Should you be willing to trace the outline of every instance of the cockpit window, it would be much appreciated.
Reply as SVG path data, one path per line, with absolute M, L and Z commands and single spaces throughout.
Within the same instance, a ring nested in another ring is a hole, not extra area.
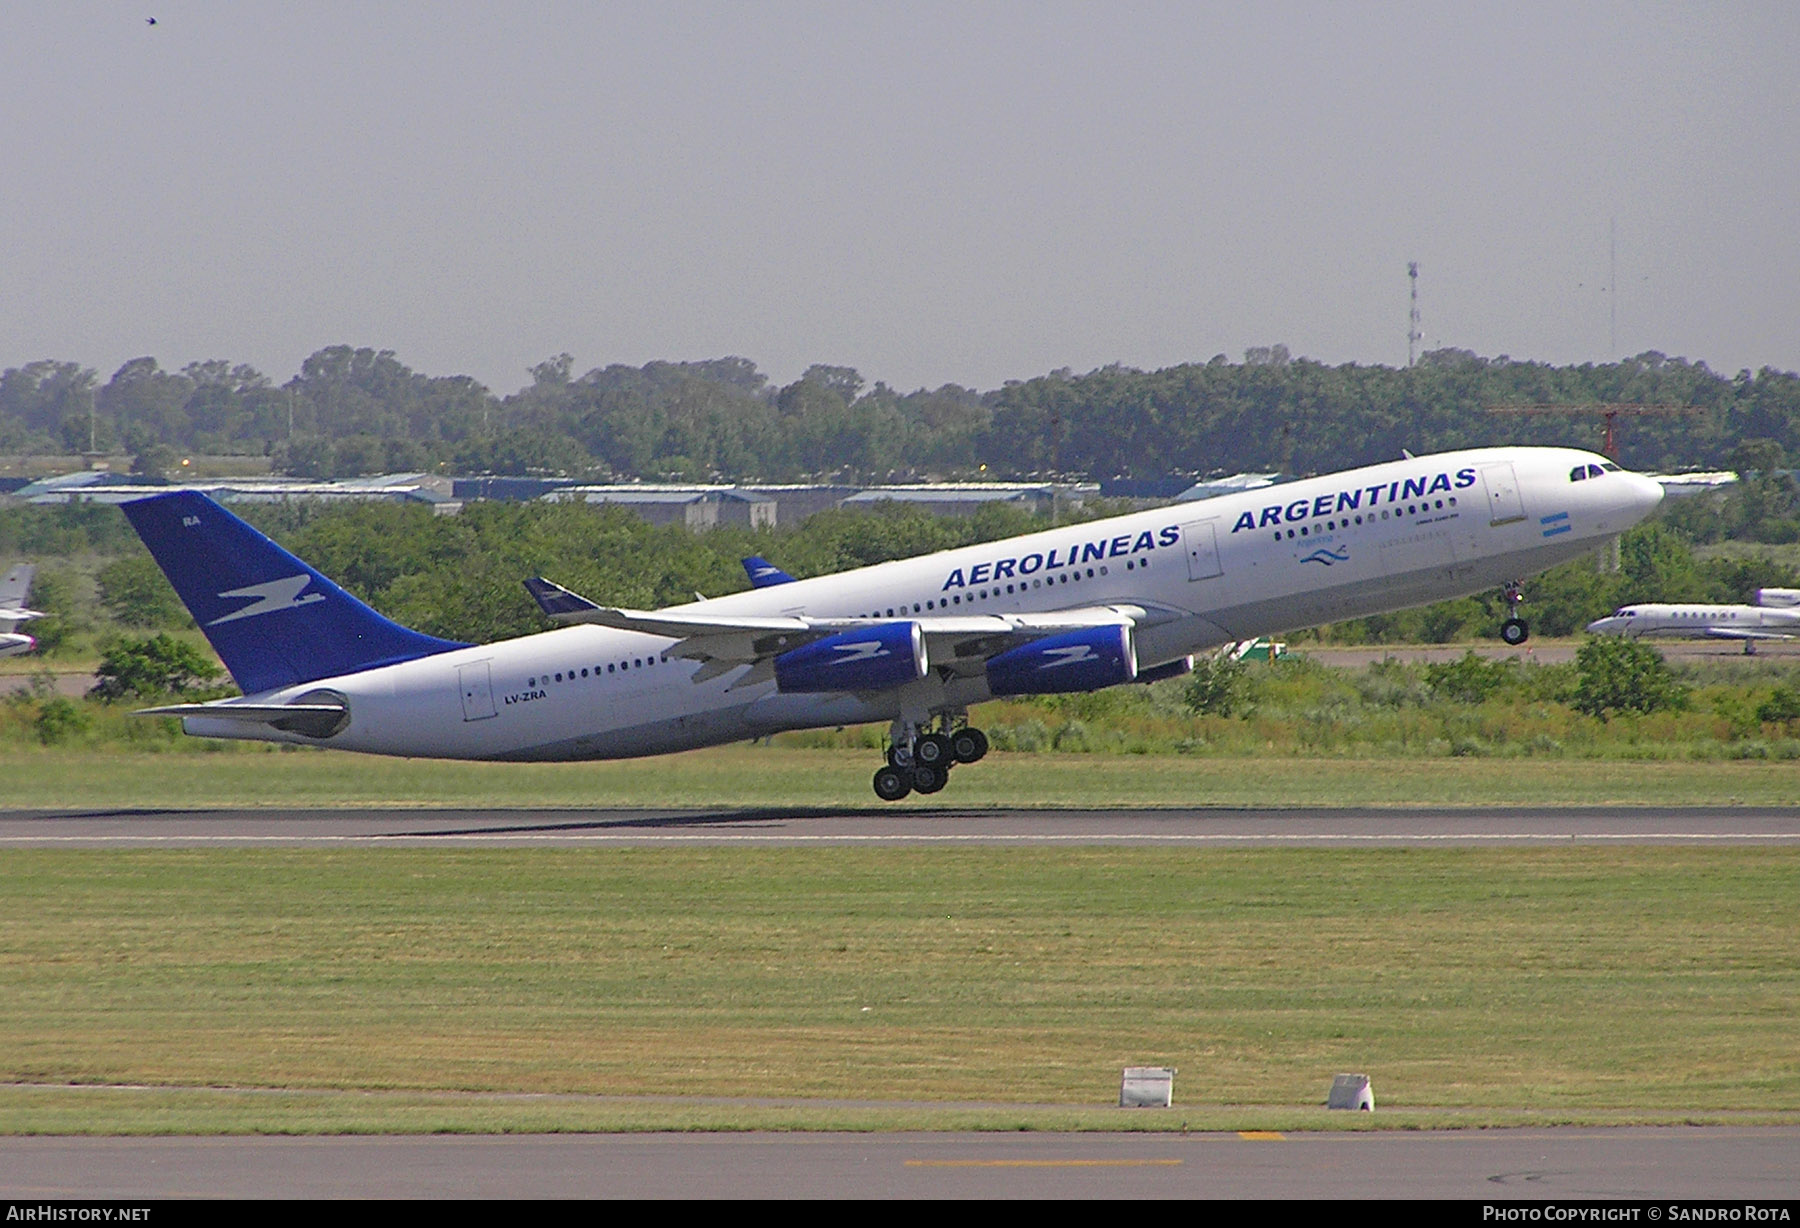
M 1608 472 L 1621 472 L 1620 466 L 1614 463 L 1608 462 L 1604 462 L 1601 467 Z
M 1603 470 L 1600 465 L 1590 464 L 1587 468 L 1588 476 L 1593 477 L 1599 477 L 1603 475 Z
M 1570 471 L 1569 478 L 1572 482 L 1585 480 L 1587 474 L 1585 466 L 1578 465 Z

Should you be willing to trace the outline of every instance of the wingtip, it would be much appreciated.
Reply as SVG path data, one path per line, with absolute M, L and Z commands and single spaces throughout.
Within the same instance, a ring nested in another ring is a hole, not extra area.
M 595 603 L 559 585 L 540 576 L 533 576 L 522 581 L 527 590 L 545 614 L 555 618 L 593 612 L 601 608 Z

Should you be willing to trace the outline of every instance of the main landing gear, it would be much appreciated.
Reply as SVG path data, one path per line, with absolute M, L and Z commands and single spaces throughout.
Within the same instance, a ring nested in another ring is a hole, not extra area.
M 887 754 L 887 763 L 874 774 L 873 789 L 883 801 L 896 801 L 915 791 L 924 794 L 936 793 L 947 785 L 950 770 L 954 765 L 977 762 L 989 750 L 989 742 L 983 731 L 964 725 L 952 727 L 942 720 L 945 727 L 934 731 L 921 731 L 921 727 L 897 720 Z
M 1511 581 L 1504 586 L 1504 595 L 1510 616 L 1501 625 L 1501 638 L 1509 646 L 1517 646 L 1525 643 L 1529 636 L 1529 624 L 1517 615 L 1518 607 L 1523 602 L 1522 581 Z

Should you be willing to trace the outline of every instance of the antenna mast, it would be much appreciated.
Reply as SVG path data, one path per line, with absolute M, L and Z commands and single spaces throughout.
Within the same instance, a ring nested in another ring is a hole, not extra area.
M 1420 314 L 1418 299 L 1418 281 L 1419 265 L 1417 261 L 1410 261 L 1408 265 L 1411 300 L 1408 337 L 1408 369 L 1415 365 L 1417 346 L 1421 339 Z

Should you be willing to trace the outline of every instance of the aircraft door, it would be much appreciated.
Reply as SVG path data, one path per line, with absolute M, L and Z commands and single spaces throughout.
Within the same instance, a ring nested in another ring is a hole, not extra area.
M 1217 519 L 1212 519 L 1182 525 L 1182 534 L 1186 550 L 1191 582 L 1217 577 L 1222 574 L 1217 541 Z
M 491 684 L 490 662 L 483 661 L 459 667 L 458 673 L 465 722 L 495 717 L 496 713 Z
M 1509 462 L 1481 466 L 1480 471 L 1487 494 L 1491 525 L 1497 526 L 1525 519 L 1519 487 L 1513 465 Z

